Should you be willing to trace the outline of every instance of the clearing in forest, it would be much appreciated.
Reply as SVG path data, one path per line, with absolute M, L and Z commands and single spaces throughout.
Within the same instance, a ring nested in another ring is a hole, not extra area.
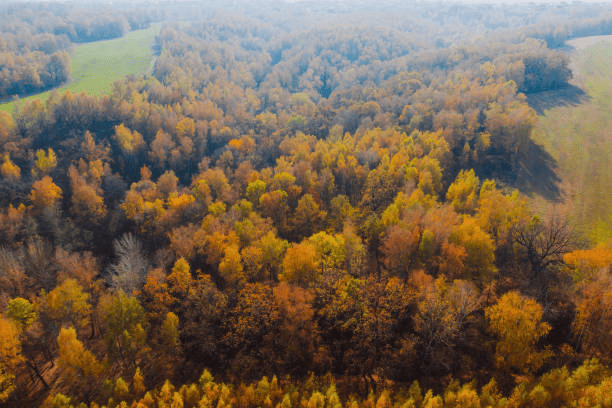
M 542 145 L 556 160 L 563 193 L 562 204 L 555 211 L 567 214 L 574 225 L 594 241 L 601 242 L 612 238 L 612 144 L 612 63 L 612 36 L 600 36 L 575 39 L 568 42 L 573 78 L 571 87 L 541 95 L 529 96 L 539 114 L 538 123 L 533 135 L 535 142 Z
M 72 54 L 72 80 L 69 84 L 53 89 L 62 94 L 69 90 L 75 94 L 84 91 L 89 94 L 104 94 L 109 92 L 111 83 L 130 74 L 139 74 L 145 72 L 151 68 L 154 56 L 152 48 L 153 42 L 161 27 L 161 24 L 153 24 L 150 28 L 131 32 L 121 38 L 76 45 Z M 23 98 L 21 102 L 38 98 L 45 102 L 53 90 L 42 93 Z M 12 112 L 14 108 L 14 102 L 10 101 L 0 105 L 0 110 Z

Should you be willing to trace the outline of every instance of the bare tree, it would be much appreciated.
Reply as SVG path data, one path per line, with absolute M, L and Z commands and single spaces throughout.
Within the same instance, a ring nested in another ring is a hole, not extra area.
M 24 262 L 26 274 L 32 278 L 37 288 L 43 288 L 48 291 L 54 288 L 56 284 L 57 270 L 54 260 L 54 253 L 52 245 L 43 239 L 37 238 L 24 247 Z
M 21 251 L 12 250 L 6 247 L 0 247 L 0 284 L 1 290 L 9 299 L 18 296 L 24 296 L 27 284 L 27 279 L 25 272 L 23 255 Z
M 575 246 L 576 239 L 566 220 L 555 218 L 545 221 L 536 216 L 531 219 L 529 223 L 516 226 L 512 232 L 512 236 L 516 251 L 517 259 L 524 268 L 530 288 L 536 292 L 534 294 L 543 305 L 548 305 L 549 289 L 553 281 L 556 286 L 560 284 L 559 280 L 563 275 L 559 273 L 564 264 L 563 255 L 571 251 Z
M 518 245 L 521 251 L 520 255 L 522 260 L 526 261 L 530 266 L 532 275 L 536 278 L 549 268 L 555 265 L 559 265 L 563 263 L 563 255 L 571 251 L 573 246 L 573 237 L 567 221 L 556 218 L 552 218 L 550 221 L 544 222 L 538 217 L 533 217 L 531 221 L 526 225 L 518 226 L 513 230 L 513 242 Z
M 149 268 L 149 262 L 143 254 L 142 243 L 133 235 L 129 232 L 113 242 L 113 246 L 117 257 L 117 262 L 113 264 L 109 267 L 109 282 L 112 287 L 118 290 L 122 290 L 129 295 L 135 290 L 141 288 L 144 284 L 147 272 Z

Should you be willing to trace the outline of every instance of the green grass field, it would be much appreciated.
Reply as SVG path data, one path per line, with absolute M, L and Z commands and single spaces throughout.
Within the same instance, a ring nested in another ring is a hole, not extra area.
M 104 94 L 109 91 L 111 83 L 127 75 L 138 74 L 148 71 L 151 67 L 154 56 L 151 48 L 155 36 L 161 28 L 161 24 L 156 24 L 147 29 L 130 32 L 122 38 L 79 45 L 75 47 L 72 56 L 72 81 L 67 85 L 55 89 L 62 94 L 68 90 L 74 93 L 79 93 L 83 91 L 89 94 Z M 52 91 L 47 91 L 42 93 L 24 98 L 22 101 L 38 98 L 45 101 Z M 13 112 L 14 108 L 14 102 L 8 102 L 0 105 L 0 110 Z
M 592 39 L 583 43 L 578 42 L 572 56 L 572 64 L 574 68 L 574 82 L 586 92 L 581 103 L 575 106 L 558 106 L 546 111 L 539 118 L 536 131 L 533 136 L 536 142 L 544 146 L 558 162 L 558 173 L 562 180 L 562 187 L 565 193 L 565 201 L 555 210 L 567 215 L 578 230 L 596 242 L 605 241 L 612 238 L 612 63 L 612 42 L 606 41 L 594 42 Z

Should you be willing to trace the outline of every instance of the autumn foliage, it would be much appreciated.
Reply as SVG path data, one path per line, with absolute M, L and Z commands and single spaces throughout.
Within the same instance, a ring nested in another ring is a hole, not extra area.
M 611 244 L 585 245 L 562 216 L 536 215 L 524 194 L 531 157 L 542 150 L 530 139 L 537 119 L 524 94 L 565 85 L 570 75 L 567 56 L 546 46 L 555 39 L 607 27 L 601 19 L 570 23 L 565 17 L 597 14 L 603 6 L 560 6 L 550 17 L 555 26 L 503 28 L 513 20 L 505 14 L 462 6 L 416 4 L 393 13 L 338 14 L 335 2 L 307 17 L 289 4 L 252 15 L 167 6 L 167 20 L 189 20 L 189 24 L 164 24 L 154 46 L 160 52 L 149 74 L 117 81 L 107 95 L 66 94 L 21 104 L 15 114 L 0 117 L 0 403 L 59 407 L 324 407 L 373 407 L 586 406 L 609 403 L 612 334 Z M 145 25 L 158 15 L 153 12 L 88 22 L 86 29 L 68 12 L 69 23 L 54 28 L 76 42 L 114 35 Z M 516 11 L 518 22 L 541 18 L 532 5 Z M 474 40 L 474 27 L 488 34 Z

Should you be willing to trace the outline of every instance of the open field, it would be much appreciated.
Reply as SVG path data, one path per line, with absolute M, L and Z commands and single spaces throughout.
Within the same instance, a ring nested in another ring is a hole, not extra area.
M 54 89 L 58 92 L 63 93 L 69 90 L 74 93 L 86 92 L 90 94 L 103 94 L 109 91 L 111 83 L 127 75 L 145 72 L 150 69 L 154 56 L 151 48 L 155 36 L 161 28 L 161 24 L 156 24 L 147 29 L 131 32 L 122 38 L 89 43 L 76 46 L 72 55 L 72 80 L 70 84 Z M 47 99 L 52 91 L 47 91 L 42 93 L 23 98 L 23 101 L 39 98 L 43 101 Z M 13 101 L 0 104 L 0 110 L 13 111 L 14 107 Z
M 595 241 L 602 241 L 612 238 L 612 148 L 612 63 L 612 36 L 578 38 L 568 42 L 571 49 L 574 92 L 571 98 L 567 98 L 567 90 L 560 90 L 557 95 L 548 95 L 548 105 L 540 104 L 538 124 L 533 136 L 536 142 L 544 146 L 557 162 L 559 175 L 562 180 L 563 201 L 554 211 L 567 213 L 573 224 Z

